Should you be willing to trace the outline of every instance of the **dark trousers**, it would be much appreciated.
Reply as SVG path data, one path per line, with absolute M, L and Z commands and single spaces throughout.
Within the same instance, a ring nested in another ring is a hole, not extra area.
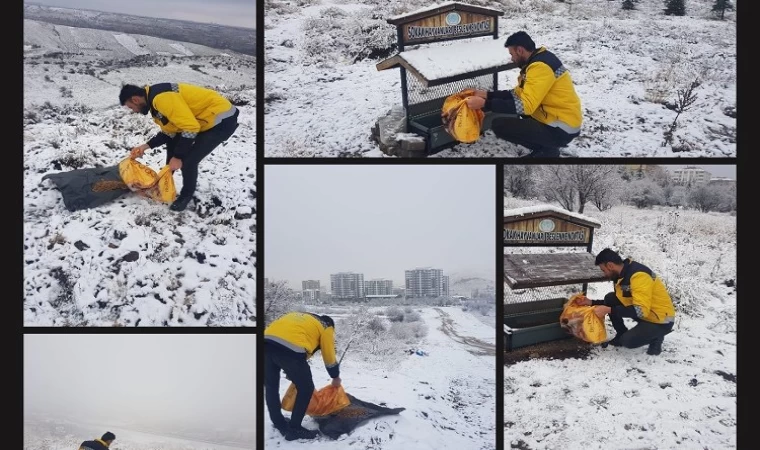
M 629 330 L 624 323 L 623 317 L 610 312 L 609 316 L 612 323 L 613 327 L 620 337 L 621 345 L 627 348 L 637 348 L 651 343 L 662 338 L 673 330 L 674 323 L 658 324 L 645 321 L 640 319 L 635 319 L 638 324 Z M 605 296 L 604 301 L 604 306 L 623 306 L 613 291 Z
M 181 170 L 183 181 L 183 185 L 180 194 L 182 196 L 190 196 L 196 191 L 198 172 L 198 166 L 202 159 L 208 155 L 218 146 L 232 135 L 238 126 L 237 118 L 240 111 L 236 111 L 234 115 L 224 119 L 220 123 L 208 130 L 198 134 L 189 152 L 182 159 L 182 165 Z M 174 150 L 180 138 L 178 134 L 176 137 L 167 143 L 166 164 L 168 164 L 170 160 L 174 155 Z
M 300 428 L 313 393 L 315 389 L 310 368 L 307 362 L 305 353 L 298 353 L 265 341 L 264 348 L 264 356 L 265 398 L 270 418 L 275 425 L 283 425 L 285 421 L 282 411 L 279 393 L 280 377 L 281 369 L 286 375 L 295 385 L 297 393 L 290 421 L 290 428 Z
M 544 157 L 558 157 L 560 153 L 559 148 L 565 146 L 571 142 L 579 134 L 569 134 L 558 128 L 546 125 L 530 117 L 522 118 L 516 116 L 514 117 L 498 117 L 493 119 L 491 127 L 496 136 L 507 141 L 523 146 L 533 151 L 531 156 Z

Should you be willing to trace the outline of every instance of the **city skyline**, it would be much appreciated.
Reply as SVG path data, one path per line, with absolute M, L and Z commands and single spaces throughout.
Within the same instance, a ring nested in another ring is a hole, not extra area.
M 265 193 L 265 277 L 271 280 L 286 280 L 292 288 L 299 289 L 303 280 L 316 279 L 329 287 L 329 275 L 341 272 L 363 273 L 368 279 L 379 278 L 391 279 L 397 286 L 404 282 L 404 270 L 420 267 L 443 267 L 447 274 L 493 279 L 495 275 L 494 240 L 496 167 L 475 165 L 405 166 L 378 165 L 374 166 L 322 166 L 274 165 L 265 167 L 266 188 Z

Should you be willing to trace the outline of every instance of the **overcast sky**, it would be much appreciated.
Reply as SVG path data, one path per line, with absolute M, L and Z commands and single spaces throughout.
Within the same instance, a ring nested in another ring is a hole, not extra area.
M 71 420 L 103 420 L 105 425 L 136 420 L 159 422 L 171 418 L 180 423 L 204 423 L 210 427 L 236 424 L 241 427 L 253 427 L 255 417 L 255 335 L 179 334 L 144 335 L 132 334 L 105 335 L 71 334 L 42 335 L 24 335 L 24 411 L 66 415 Z
M 163 0 L 159 1 L 143 0 L 132 0 L 127 2 L 120 0 L 41 0 L 24 2 L 53 6 L 128 14 L 133 15 L 192 21 L 250 28 L 255 28 L 256 0 Z
M 689 166 L 693 166 L 701 168 L 711 173 L 713 177 L 726 177 L 736 179 L 736 165 L 704 165 L 694 164 Z M 674 165 L 668 164 L 663 166 L 667 168 L 671 171 L 687 167 L 687 165 Z
M 462 273 L 473 274 L 492 280 L 495 275 L 495 166 L 411 165 L 407 166 L 391 165 L 356 166 L 348 165 L 269 165 L 265 167 L 264 256 L 265 276 L 271 280 L 288 280 L 292 288 L 301 290 L 301 280 L 318 279 L 329 289 L 330 274 L 345 271 L 363 273 L 365 280 L 376 278 L 392 279 L 395 286 L 403 286 L 405 270 L 427 266 L 443 269 L 445 274 Z

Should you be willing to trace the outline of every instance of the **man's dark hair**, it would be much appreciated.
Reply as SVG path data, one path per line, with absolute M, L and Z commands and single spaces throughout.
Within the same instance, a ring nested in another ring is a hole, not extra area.
M 108 431 L 102 435 L 101 440 L 106 441 L 110 441 L 115 440 L 115 436 L 112 432 Z
M 329 327 L 333 327 L 333 329 L 335 325 L 333 319 L 329 316 L 325 315 L 321 315 L 320 317 L 323 322 Z
M 595 265 L 598 265 L 610 262 L 616 264 L 623 264 L 623 261 L 620 255 L 616 252 L 608 248 L 606 248 L 599 252 L 599 253 L 596 257 L 595 261 Z
M 122 106 L 133 96 L 141 96 L 147 99 L 147 94 L 144 88 L 129 84 L 125 84 L 122 88 L 120 92 L 119 99 Z
M 509 36 L 506 41 L 504 45 L 505 47 L 516 46 L 520 46 L 531 52 L 535 51 L 536 47 L 534 42 L 528 34 L 524 31 L 518 31 Z

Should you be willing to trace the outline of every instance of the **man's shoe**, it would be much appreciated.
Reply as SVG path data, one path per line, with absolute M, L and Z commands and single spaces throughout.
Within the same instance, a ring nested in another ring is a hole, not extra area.
M 619 333 L 615 335 L 615 337 L 608 341 L 602 344 L 603 348 L 605 348 L 609 345 L 616 346 L 622 346 L 621 338 L 623 333 Z
M 649 355 L 656 356 L 660 354 L 662 350 L 661 346 L 664 340 L 665 339 L 661 337 L 661 338 L 656 339 L 650 343 L 646 353 Z
M 188 205 L 192 198 L 192 195 L 183 196 L 185 195 L 179 195 L 171 205 L 170 208 L 173 211 L 183 211 Z
M 289 428 L 285 435 L 285 439 L 289 441 L 300 439 L 314 439 L 318 436 L 319 432 L 316 430 L 309 430 L 300 426 L 299 428 Z
M 273 424 L 275 428 L 276 429 L 285 437 L 290 428 L 289 427 L 290 422 L 289 419 L 285 418 L 283 423 L 275 424 Z

